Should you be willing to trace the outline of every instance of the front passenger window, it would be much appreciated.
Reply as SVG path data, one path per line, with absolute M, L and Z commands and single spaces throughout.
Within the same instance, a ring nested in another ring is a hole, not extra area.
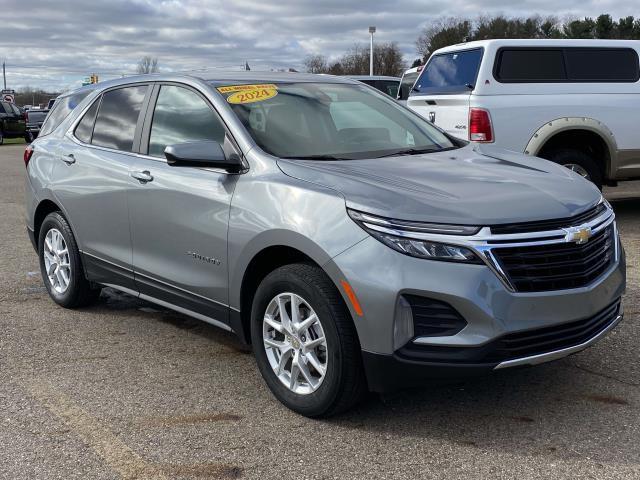
M 163 85 L 160 90 L 154 111 L 149 141 L 148 154 L 152 156 L 163 157 L 165 147 L 169 145 L 203 140 L 216 141 L 223 144 L 225 136 L 225 131 L 221 121 L 215 112 L 198 94 L 186 88 L 170 85 Z

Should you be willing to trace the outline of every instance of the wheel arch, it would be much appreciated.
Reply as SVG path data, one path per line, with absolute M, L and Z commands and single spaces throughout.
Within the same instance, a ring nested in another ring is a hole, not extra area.
M 251 341 L 250 334 L 251 309 L 255 293 L 262 280 L 271 272 L 280 267 L 295 263 L 309 263 L 323 270 L 338 290 L 348 310 L 352 316 L 345 294 L 339 286 L 339 279 L 335 278 L 335 272 L 333 268 L 323 268 L 331 261 L 331 257 L 318 246 L 302 236 L 293 232 L 288 232 L 288 237 L 293 236 L 288 242 L 275 242 L 263 243 L 258 247 L 249 244 L 238 258 L 247 259 L 243 262 L 239 261 L 236 270 L 236 275 L 230 274 L 230 292 L 231 326 L 242 342 L 248 345 Z
M 40 229 L 45 218 L 51 213 L 58 211 L 64 214 L 64 213 L 58 204 L 49 199 L 44 199 L 38 203 L 34 213 L 34 236 L 37 245 L 39 237 Z
M 544 158 L 546 153 L 558 145 L 568 148 L 576 145 L 581 151 L 590 148 L 602 151 L 602 158 L 593 158 L 602 168 L 603 178 L 608 179 L 613 177 L 617 160 L 617 142 L 611 130 L 603 123 L 595 119 L 584 117 L 561 117 L 544 124 L 533 134 L 526 146 L 524 153 Z

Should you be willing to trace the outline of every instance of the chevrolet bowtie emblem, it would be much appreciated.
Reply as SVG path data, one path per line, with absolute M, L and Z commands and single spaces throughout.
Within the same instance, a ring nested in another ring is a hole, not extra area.
M 565 237 L 565 241 L 569 243 L 573 242 L 579 245 L 587 243 L 592 236 L 592 232 L 591 227 L 572 227 L 565 230 L 566 234 Z

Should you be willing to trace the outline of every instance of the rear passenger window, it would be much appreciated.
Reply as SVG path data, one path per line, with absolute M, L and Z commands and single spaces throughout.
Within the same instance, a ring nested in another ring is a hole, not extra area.
M 498 81 L 508 83 L 535 83 L 540 82 L 553 83 L 576 82 L 636 82 L 639 78 L 639 64 L 637 52 L 632 49 L 606 48 L 574 48 L 553 48 L 531 49 L 527 48 L 501 49 L 498 54 L 494 71 L 494 76 Z
M 152 156 L 163 157 L 165 147 L 169 145 L 203 140 L 216 141 L 223 144 L 225 136 L 225 128 L 214 110 L 198 94 L 186 88 L 170 85 L 163 85 L 160 90 L 154 112 L 150 134 L 148 154 Z
M 635 50 L 629 49 L 581 49 L 575 48 L 566 50 L 566 62 L 568 79 L 582 81 L 597 81 L 634 82 L 638 80 L 639 76 L 639 65 L 638 56 Z
M 126 87 L 104 92 L 95 123 L 92 140 L 93 145 L 129 152 L 133 151 L 133 144 L 137 122 L 147 89 L 146 85 Z
M 94 125 L 97 111 L 100 103 L 100 99 L 97 99 L 87 111 L 84 115 L 82 119 L 78 124 L 74 132 L 76 137 L 81 141 L 88 144 L 91 143 Z
M 41 128 L 39 136 L 43 136 L 52 132 L 76 107 L 92 90 L 86 90 L 58 99 L 48 114 Z

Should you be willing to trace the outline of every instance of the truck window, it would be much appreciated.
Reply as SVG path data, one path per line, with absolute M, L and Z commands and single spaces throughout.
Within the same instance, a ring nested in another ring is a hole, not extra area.
M 570 48 L 565 50 L 566 67 L 568 78 L 573 81 L 616 82 L 636 82 L 639 78 L 639 63 L 637 51 L 629 48 L 620 49 Z
M 421 93 L 453 93 L 468 92 L 474 88 L 483 52 L 482 48 L 462 51 L 439 54 L 431 57 L 415 84 L 415 89 Z
M 559 48 L 506 48 L 499 50 L 494 68 L 494 76 L 499 82 L 508 83 L 532 83 L 595 82 L 636 82 L 640 77 L 639 62 L 637 52 L 629 48 L 595 48 L 573 47 Z

